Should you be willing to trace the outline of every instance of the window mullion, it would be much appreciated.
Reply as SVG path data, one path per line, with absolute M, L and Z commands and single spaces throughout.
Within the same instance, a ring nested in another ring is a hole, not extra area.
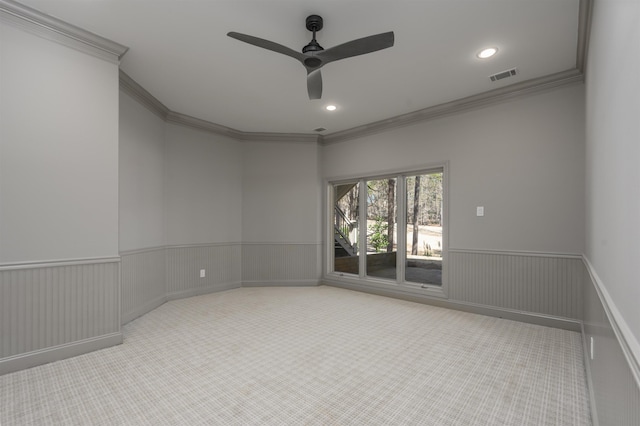
M 406 203 L 406 183 L 405 176 L 398 176 L 396 190 L 397 222 L 396 220 L 397 234 L 396 266 L 397 282 L 402 284 L 405 280 L 406 250 Z
M 358 217 L 360 230 L 358 237 L 358 244 L 359 248 L 358 252 L 359 258 L 359 277 L 364 279 L 366 275 L 367 237 L 367 183 L 365 179 L 360 180 L 359 203 L 359 219 Z

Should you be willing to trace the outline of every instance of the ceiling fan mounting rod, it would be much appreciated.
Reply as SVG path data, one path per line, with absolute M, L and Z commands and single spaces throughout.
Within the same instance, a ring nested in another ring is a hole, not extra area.
M 323 19 L 318 15 L 311 15 L 306 18 L 306 27 L 308 30 L 313 32 L 312 40 L 302 49 L 302 53 L 315 52 L 325 50 L 319 44 L 316 40 L 316 32 L 321 30 L 323 26 Z M 317 59 L 312 62 L 305 60 L 305 64 L 308 66 L 315 67 L 320 66 L 321 61 Z

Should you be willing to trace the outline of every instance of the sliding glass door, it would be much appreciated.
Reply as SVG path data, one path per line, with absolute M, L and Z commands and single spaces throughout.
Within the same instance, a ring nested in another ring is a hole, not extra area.
M 353 279 L 400 284 L 421 288 L 443 285 L 442 275 L 446 242 L 445 197 L 445 178 L 444 165 L 426 170 L 385 175 L 381 177 L 359 177 L 350 181 L 330 183 L 330 213 L 333 238 L 330 251 L 332 259 L 330 273 L 336 273 L 340 276 L 350 275 Z
M 366 181 L 367 191 L 366 219 L 367 225 L 366 243 L 367 247 L 366 254 L 366 271 L 368 276 L 390 279 L 396 280 L 397 274 L 396 261 L 397 257 L 396 228 L 397 219 L 396 212 L 396 178 L 387 178 Z
M 443 222 L 442 218 L 443 208 L 443 171 L 435 171 L 427 173 L 406 176 L 406 207 L 407 217 L 405 230 L 406 240 L 405 273 L 405 281 L 423 284 L 442 285 Z

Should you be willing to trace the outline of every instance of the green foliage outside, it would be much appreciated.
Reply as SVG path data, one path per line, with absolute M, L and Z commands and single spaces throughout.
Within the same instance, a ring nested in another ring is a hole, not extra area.
M 378 253 L 385 249 L 389 243 L 388 236 L 388 225 L 383 217 L 378 216 L 373 224 L 369 225 L 369 242 L 374 249 Z

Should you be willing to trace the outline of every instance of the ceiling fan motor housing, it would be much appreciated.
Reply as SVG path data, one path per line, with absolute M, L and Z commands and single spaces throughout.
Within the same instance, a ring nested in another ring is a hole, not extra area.
M 311 15 L 306 18 L 306 28 L 310 31 L 314 32 L 319 31 L 323 28 L 323 18 L 318 15 Z

